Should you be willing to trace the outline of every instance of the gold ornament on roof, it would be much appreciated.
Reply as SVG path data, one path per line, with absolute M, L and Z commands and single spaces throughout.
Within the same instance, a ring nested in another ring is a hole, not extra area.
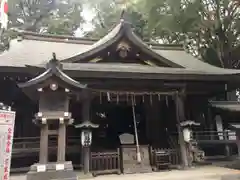
M 123 41 L 119 43 L 117 47 L 117 51 L 119 52 L 119 56 L 123 58 L 127 57 L 127 55 L 131 48 L 132 47 L 128 46 L 130 45 L 125 42 Z
M 129 44 L 123 41 L 119 43 L 117 47 L 117 50 L 126 49 L 128 51 L 129 51 L 131 47 L 130 46 Z

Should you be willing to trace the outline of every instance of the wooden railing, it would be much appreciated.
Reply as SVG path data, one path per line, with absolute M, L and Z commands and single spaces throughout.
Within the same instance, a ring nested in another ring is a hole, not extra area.
M 233 142 L 237 140 L 236 133 L 235 131 L 194 131 L 193 134 L 193 139 L 197 140 L 198 141 L 210 141 L 211 139 L 212 143 L 214 141 L 233 141 Z M 170 136 L 176 136 L 179 134 L 176 132 L 172 132 L 171 131 Z
M 120 152 L 118 148 L 116 151 L 100 152 L 91 152 L 90 163 L 90 168 L 94 176 L 98 175 L 99 174 L 118 173 L 119 174 L 121 173 L 120 160 Z
M 13 157 L 18 156 L 25 156 L 26 153 L 31 154 L 38 153 L 40 149 L 40 137 L 25 137 L 23 138 L 14 138 L 13 145 Z M 80 137 L 71 136 L 73 137 L 68 137 L 66 142 L 66 146 L 68 150 L 67 153 L 72 153 L 79 149 L 75 147 L 80 147 L 80 143 L 81 143 Z M 52 152 L 57 150 L 57 136 L 50 136 L 49 139 L 49 152 L 52 153 Z
M 198 141 L 210 140 L 221 141 L 235 141 L 237 140 L 235 131 L 196 131 L 198 132 L 194 132 L 193 135 L 194 139 L 196 139 Z
M 152 166 L 154 171 L 164 168 L 169 168 L 171 167 L 180 165 L 181 161 L 180 160 L 180 151 L 177 149 L 164 149 L 156 148 L 154 149 L 150 149 L 150 153 L 151 159 L 150 158 L 151 164 Z

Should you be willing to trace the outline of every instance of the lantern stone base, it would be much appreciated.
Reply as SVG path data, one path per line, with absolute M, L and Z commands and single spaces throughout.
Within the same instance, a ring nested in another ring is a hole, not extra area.
M 78 179 L 76 174 L 73 170 L 73 167 L 71 162 L 60 162 L 62 163 L 57 163 L 39 164 L 35 164 L 30 167 L 30 171 L 27 174 L 27 180 L 66 180 L 76 180 Z

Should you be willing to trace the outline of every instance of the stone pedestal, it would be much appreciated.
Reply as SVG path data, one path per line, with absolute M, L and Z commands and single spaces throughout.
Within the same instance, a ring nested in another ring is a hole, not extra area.
M 73 170 L 73 167 L 71 162 L 65 162 L 61 163 L 57 163 L 39 164 L 35 164 L 30 167 L 30 171 L 27 174 L 27 180 L 76 180 L 78 179 L 76 174 Z
M 150 164 L 149 147 L 148 145 L 141 145 L 140 147 L 141 159 L 141 163 L 137 162 L 137 156 L 136 145 L 124 145 L 122 146 L 121 147 L 122 155 L 123 173 L 127 174 L 138 173 L 147 173 L 152 172 L 152 169 Z

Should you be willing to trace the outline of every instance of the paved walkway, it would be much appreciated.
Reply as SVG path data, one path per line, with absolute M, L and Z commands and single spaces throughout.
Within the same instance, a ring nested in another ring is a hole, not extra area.
M 163 172 L 157 172 L 142 174 L 119 175 L 108 175 L 100 176 L 93 178 L 89 179 L 92 180 L 123 180 L 124 177 L 124 180 L 221 180 L 222 177 L 227 175 L 240 175 L 240 171 L 238 170 L 234 170 L 226 168 L 221 167 L 209 166 L 205 166 L 203 167 L 194 168 L 187 170 L 175 170 Z M 25 180 L 25 176 L 23 175 L 13 175 L 15 176 L 11 176 L 10 180 Z M 227 178 L 227 180 L 231 180 L 231 178 Z M 81 179 L 81 177 L 78 178 Z

